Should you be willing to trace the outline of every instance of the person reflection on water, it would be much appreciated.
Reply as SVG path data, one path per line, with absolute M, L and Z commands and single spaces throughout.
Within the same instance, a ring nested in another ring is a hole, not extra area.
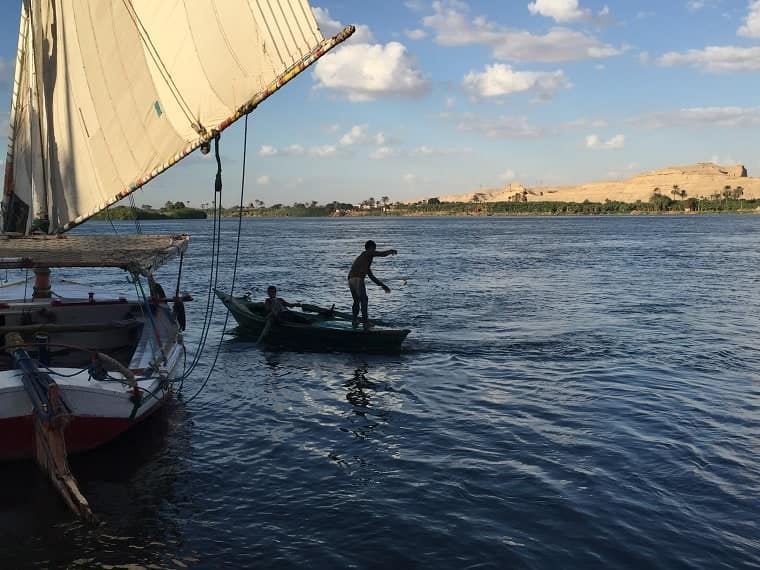
M 352 323 L 355 328 L 358 324 L 358 317 L 360 308 L 362 315 L 362 321 L 365 327 L 369 325 L 368 312 L 368 297 L 366 291 L 365 278 L 368 277 L 376 284 L 382 288 L 386 293 L 390 293 L 390 288 L 383 283 L 374 276 L 371 270 L 371 264 L 374 257 L 385 257 L 389 255 L 397 255 L 397 251 L 393 249 L 382 251 L 377 251 L 376 244 L 373 240 L 368 240 L 365 244 L 365 251 L 355 258 L 348 275 L 348 283 L 353 299 L 353 305 L 352 309 L 353 319 Z

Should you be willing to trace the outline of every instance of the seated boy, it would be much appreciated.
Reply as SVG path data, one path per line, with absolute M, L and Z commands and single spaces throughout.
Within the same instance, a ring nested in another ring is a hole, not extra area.
M 302 322 L 298 315 L 290 313 L 288 308 L 293 307 L 301 307 L 301 303 L 290 303 L 283 299 L 277 297 L 277 290 L 275 286 L 269 286 L 267 289 L 267 297 L 264 304 L 268 316 L 276 320 L 285 321 Z

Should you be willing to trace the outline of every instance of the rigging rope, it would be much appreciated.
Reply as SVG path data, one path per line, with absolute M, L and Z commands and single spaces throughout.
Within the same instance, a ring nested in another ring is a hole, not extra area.
M 248 115 L 246 115 L 244 125 L 243 154 L 241 181 L 240 198 L 238 212 L 238 221 L 236 245 L 231 284 L 229 295 L 233 295 L 235 285 L 239 256 L 242 227 L 242 219 L 244 196 L 246 168 L 248 130 Z M 207 384 L 215 368 L 221 349 L 229 318 L 229 310 L 226 310 L 225 318 L 216 352 L 207 375 L 204 381 L 195 394 L 185 401 L 189 403 L 197 397 L 203 390 Z M 221 164 L 219 158 L 217 146 L 217 162 L 218 166 L 217 179 L 217 184 L 221 194 Z
M 221 176 L 221 162 L 219 152 L 219 134 L 215 138 L 215 149 L 217 165 L 217 172 L 215 185 L 214 204 L 213 214 L 214 218 L 212 233 L 211 271 L 210 269 L 206 309 L 198 348 L 192 360 L 189 368 L 184 371 L 180 379 L 182 384 L 187 377 L 192 373 L 199 362 L 205 346 L 210 330 L 216 296 L 213 291 L 217 284 L 218 277 L 219 255 L 221 244 L 221 197 L 222 193 Z
M 105 208 L 105 214 L 113 230 L 115 235 L 118 235 L 118 231 L 114 224 L 112 219 L 110 215 L 110 207 Z
M 130 205 L 134 216 L 134 220 L 137 234 L 142 234 L 142 229 L 141 224 L 139 218 L 139 211 L 136 205 L 133 194 L 130 193 L 129 196 Z

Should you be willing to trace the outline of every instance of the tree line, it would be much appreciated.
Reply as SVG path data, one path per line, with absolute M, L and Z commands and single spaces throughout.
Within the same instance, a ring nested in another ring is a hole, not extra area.
M 517 192 L 505 201 L 487 202 L 485 193 L 475 193 L 469 202 L 442 202 L 437 196 L 412 203 L 393 202 L 385 195 L 381 199 L 369 198 L 358 204 L 334 201 L 322 205 L 316 201 L 304 202 L 295 202 L 289 205 L 278 203 L 267 205 L 261 200 L 253 200 L 243 207 L 242 214 L 247 217 L 299 217 L 439 215 L 610 215 L 648 213 L 683 213 L 702 212 L 707 213 L 760 211 L 760 199 L 743 199 L 744 191 L 741 186 L 733 187 L 727 185 L 707 196 L 689 196 L 688 191 L 675 184 L 666 192 L 658 186 L 653 189 L 648 201 L 625 202 L 607 199 L 603 202 L 590 202 L 528 201 L 528 190 Z M 200 208 L 190 208 L 182 201 L 175 202 L 167 201 L 162 208 L 155 209 L 149 205 L 144 205 L 140 208 L 121 206 L 113 207 L 99 214 L 95 219 L 129 220 L 136 219 L 189 219 L 206 218 L 209 204 L 203 202 Z M 222 209 L 222 216 L 237 216 L 240 212 L 238 206 Z

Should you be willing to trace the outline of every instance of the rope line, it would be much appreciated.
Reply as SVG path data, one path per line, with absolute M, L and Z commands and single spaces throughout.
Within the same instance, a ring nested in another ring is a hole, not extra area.
M 247 151 L 248 125 L 248 115 L 246 115 L 244 126 L 243 153 L 241 180 L 240 198 L 238 212 L 238 223 L 235 254 L 230 291 L 231 296 L 234 292 L 239 257 L 242 227 L 242 218 L 244 197 Z M 227 309 L 222 330 L 214 358 L 204 381 L 195 394 L 186 400 L 188 404 L 198 397 L 205 388 L 215 368 L 222 346 L 228 323 L 230 313 Z M 221 172 L 221 166 L 219 163 L 219 172 Z
M 180 379 L 182 383 L 194 370 L 200 361 L 210 330 L 215 301 L 215 296 L 213 290 L 216 286 L 218 276 L 219 254 L 221 243 L 221 163 L 219 153 L 219 136 L 215 140 L 215 146 L 217 161 L 217 172 L 215 184 L 212 237 L 211 265 L 210 270 L 206 309 L 201 332 L 201 337 L 198 348 L 191 362 L 190 367 L 185 370 Z

